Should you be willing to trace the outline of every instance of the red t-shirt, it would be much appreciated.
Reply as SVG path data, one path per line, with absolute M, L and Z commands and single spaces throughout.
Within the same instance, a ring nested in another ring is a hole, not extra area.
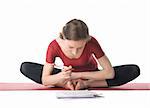
M 98 67 L 98 65 L 94 57 L 93 58 L 93 53 L 97 59 L 98 59 L 104 55 L 104 53 L 100 45 L 97 40 L 93 37 L 91 35 L 91 40 L 87 42 L 80 57 L 78 58 L 72 58 L 74 59 L 69 58 L 62 52 L 61 48 L 57 42 L 58 41 L 54 40 L 49 44 L 47 51 L 46 58 L 46 62 L 50 63 L 54 63 L 56 57 L 60 57 L 63 62 L 65 66 L 67 66 L 71 65 L 74 69 L 73 71 L 75 72 L 92 71 L 96 70 Z

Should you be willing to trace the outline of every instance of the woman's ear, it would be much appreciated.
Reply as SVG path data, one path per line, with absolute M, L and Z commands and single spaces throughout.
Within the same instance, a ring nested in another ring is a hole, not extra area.
M 62 39 L 66 39 L 65 38 L 62 32 L 58 33 L 60 34 L 60 38 Z
M 63 36 L 61 32 L 60 31 L 59 35 L 62 40 L 63 38 Z

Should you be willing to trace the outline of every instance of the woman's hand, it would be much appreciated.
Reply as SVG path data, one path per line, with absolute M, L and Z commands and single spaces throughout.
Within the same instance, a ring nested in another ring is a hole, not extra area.
M 67 89 L 74 90 L 78 90 L 87 88 L 87 81 L 85 80 L 80 79 L 81 77 L 80 73 L 75 73 L 71 71 L 73 70 L 72 66 L 67 67 L 65 66 L 60 73 L 57 74 L 58 79 L 59 79 L 57 84 L 56 85 L 56 86 L 63 87 Z
M 60 73 L 57 74 L 58 81 L 56 85 L 56 86 L 63 87 L 67 89 L 75 90 L 74 89 L 74 87 L 72 83 L 71 78 L 72 66 L 66 67 L 68 66 L 65 66 Z

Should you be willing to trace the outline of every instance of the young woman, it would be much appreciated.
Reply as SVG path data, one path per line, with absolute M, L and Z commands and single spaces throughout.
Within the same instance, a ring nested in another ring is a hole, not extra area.
M 89 35 L 88 28 L 86 24 L 82 21 L 80 20 L 74 19 L 65 24 L 62 31 L 60 34 L 60 36 L 51 42 L 48 47 L 46 57 L 46 62 L 44 65 L 36 63 L 29 62 L 25 62 L 21 64 L 21 68 L 20 69 L 23 74 L 32 80 L 38 83 L 42 84 L 46 86 L 51 86 L 49 85 L 63 87 L 68 89 L 75 90 L 84 89 L 90 87 L 106 87 L 119 86 L 128 82 L 134 79 L 140 75 L 140 70 L 138 66 L 134 64 L 123 65 L 119 66 L 112 67 L 112 66 L 109 60 L 98 42 L 94 37 Z M 62 60 L 64 64 L 64 68 L 61 70 L 53 67 L 58 64 L 55 64 L 55 58 L 59 56 Z M 98 70 L 98 64 L 100 64 L 102 68 L 102 70 Z

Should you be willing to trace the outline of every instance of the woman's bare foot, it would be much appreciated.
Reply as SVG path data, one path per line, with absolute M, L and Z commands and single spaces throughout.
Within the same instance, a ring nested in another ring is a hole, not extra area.
M 72 90 L 74 90 L 74 86 L 72 82 L 73 81 L 69 81 L 65 84 L 64 88 Z
M 79 90 L 88 88 L 86 81 L 81 79 L 79 79 L 76 81 L 75 90 Z

